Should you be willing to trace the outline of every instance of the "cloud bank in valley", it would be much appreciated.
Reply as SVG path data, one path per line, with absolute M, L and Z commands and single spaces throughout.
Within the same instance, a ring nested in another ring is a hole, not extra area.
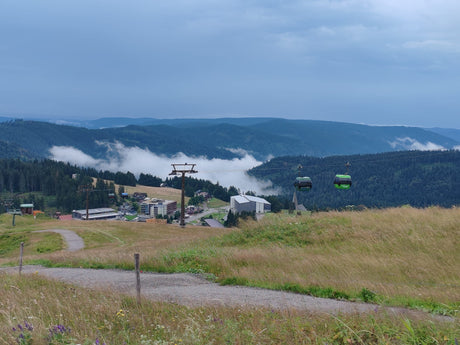
M 431 142 L 428 142 L 424 144 L 412 138 L 408 137 L 403 137 L 405 138 L 398 138 L 397 137 L 395 141 L 389 143 L 393 149 L 413 150 L 426 151 L 446 150 L 446 148 L 441 145 L 436 144 Z
M 274 194 L 277 192 L 272 187 L 271 182 L 261 181 L 247 174 L 246 171 L 262 163 L 247 153 L 240 151 L 241 157 L 230 160 L 218 159 L 219 158 L 209 159 L 203 156 L 197 157 L 191 157 L 182 153 L 178 153 L 171 157 L 156 154 L 146 149 L 142 149 L 138 147 L 127 147 L 120 143 L 98 143 L 107 147 L 108 154 L 106 159 L 96 159 L 89 155 L 73 147 L 65 146 L 53 146 L 50 150 L 50 158 L 54 160 L 67 162 L 79 166 L 90 167 L 100 170 L 106 170 L 114 172 L 118 171 L 125 172 L 129 171 L 137 176 L 141 173 L 154 175 L 165 179 L 172 170 L 171 163 L 183 163 L 196 164 L 195 168 L 199 173 L 190 175 L 196 178 L 208 180 L 226 187 L 234 186 L 242 191 L 240 192 L 253 191 L 259 194 Z

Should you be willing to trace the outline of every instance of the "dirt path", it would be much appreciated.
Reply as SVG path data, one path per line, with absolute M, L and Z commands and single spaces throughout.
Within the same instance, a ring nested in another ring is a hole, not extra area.
M 155 301 L 165 301 L 190 306 L 216 305 L 236 307 L 243 306 L 248 306 L 270 308 L 279 310 L 288 309 L 293 309 L 311 312 L 322 312 L 330 314 L 349 313 L 376 313 L 381 311 L 406 317 L 439 320 L 452 320 L 452 318 L 437 316 L 422 312 L 400 308 L 381 307 L 371 304 L 342 301 L 315 297 L 287 292 L 239 286 L 223 286 L 210 282 L 198 275 L 188 274 L 169 274 L 141 273 L 141 295 L 145 298 Z M 46 277 L 88 288 L 94 288 L 135 295 L 135 273 L 130 271 L 100 269 L 102 270 L 75 268 L 48 268 L 30 265 L 22 268 L 23 274 L 39 274 Z M 61 234 L 66 242 L 68 251 L 76 251 L 84 248 L 84 242 L 75 232 L 63 229 L 40 230 L 39 232 L 55 232 Z M 7 268 L 0 268 L 0 272 L 16 273 L 19 267 L 9 267 Z
M 427 313 L 401 308 L 392 308 L 382 307 L 370 304 L 341 301 L 285 292 L 239 286 L 223 286 L 206 280 L 198 275 L 188 274 L 167 274 L 141 273 L 141 295 L 145 298 L 155 301 L 165 301 L 190 306 L 215 305 L 236 307 L 245 306 L 262 307 L 280 310 L 287 309 L 294 309 L 303 311 L 333 314 L 346 313 L 376 313 L 380 311 L 411 318 L 447 320 L 452 319 L 440 316 L 431 315 Z M 135 296 L 135 274 L 131 271 L 100 269 L 102 270 L 74 268 L 47 268 L 33 265 L 23 267 L 22 274 L 39 274 L 46 277 L 88 288 L 94 288 L 119 292 Z M 5 271 L 11 273 L 18 272 L 17 266 L 7 268 L 0 268 L 0 272 Z
M 80 250 L 84 248 L 84 243 L 83 239 L 74 232 L 70 230 L 62 229 L 47 229 L 49 230 L 44 230 L 34 231 L 37 232 L 53 232 L 61 234 L 63 238 L 67 245 L 66 250 L 69 251 L 75 251 Z

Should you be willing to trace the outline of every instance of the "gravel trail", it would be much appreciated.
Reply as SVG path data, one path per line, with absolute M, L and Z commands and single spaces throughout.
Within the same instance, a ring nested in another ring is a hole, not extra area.
M 66 242 L 67 246 L 66 250 L 69 251 L 75 251 L 80 250 L 84 248 L 84 243 L 83 239 L 74 232 L 70 230 L 62 229 L 50 229 L 46 230 L 42 230 L 34 231 L 35 232 L 53 232 L 58 233 L 62 235 L 65 242 Z
M 261 307 L 279 310 L 293 309 L 310 312 L 334 314 L 345 313 L 374 313 L 381 311 L 406 317 L 424 319 L 452 320 L 452 318 L 437 316 L 422 312 L 400 308 L 383 307 L 370 304 L 333 300 L 286 292 L 239 286 L 223 286 L 210 282 L 198 275 L 181 273 L 171 274 L 141 273 L 141 295 L 145 298 L 155 301 L 165 301 L 188 306 L 197 306 L 212 305 L 238 307 Z M 62 268 L 48 268 L 32 265 L 25 265 L 22 270 L 23 274 L 39 274 L 49 278 L 88 288 L 107 290 L 132 295 L 136 295 L 135 284 L 135 273 L 130 271 L 102 269 Z M 4 271 L 10 273 L 18 272 L 18 267 L 9 267 L 7 268 L 0 268 L 0 272 Z
M 310 312 L 334 314 L 345 313 L 375 313 L 381 311 L 405 317 L 438 320 L 453 320 L 453 318 L 433 315 L 418 311 L 403 308 L 383 307 L 371 304 L 334 300 L 280 291 L 240 286 L 224 286 L 208 281 L 199 275 L 180 273 L 171 274 L 141 273 L 141 295 L 145 298 L 155 301 L 165 301 L 188 306 L 194 306 L 215 305 L 237 307 L 261 307 L 282 310 L 293 309 Z M 22 274 L 38 274 L 53 279 L 83 287 L 113 291 L 132 295 L 136 294 L 136 285 L 135 273 L 130 271 L 102 269 L 64 268 L 46 268 L 42 266 L 27 265 L 22 268 Z M 81 237 L 72 231 L 63 229 L 50 229 L 36 232 L 55 232 L 61 234 L 67 244 L 66 251 L 76 251 L 84 248 L 84 243 Z M 19 267 L 0 268 L 0 272 L 15 273 L 19 271 Z

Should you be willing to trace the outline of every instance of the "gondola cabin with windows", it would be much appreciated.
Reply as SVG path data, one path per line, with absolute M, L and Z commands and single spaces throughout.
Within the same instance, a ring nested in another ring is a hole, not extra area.
M 349 175 L 341 175 L 339 174 L 335 176 L 334 183 L 335 188 L 340 189 L 350 189 L 350 188 L 352 184 L 351 176 Z
M 297 177 L 294 183 L 296 190 L 301 191 L 309 191 L 312 187 L 312 182 L 310 178 L 311 177 Z

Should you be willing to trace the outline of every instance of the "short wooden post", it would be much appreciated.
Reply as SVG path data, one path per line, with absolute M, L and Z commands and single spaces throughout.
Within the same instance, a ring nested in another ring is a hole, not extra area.
M 141 291 L 140 280 L 140 266 L 139 261 L 140 255 L 137 253 L 134 254 L 135 262 L 136 281 L 137 303 L 140 304 L 141 302 L 140 289 Z
M 20 245 L 20 252 L 19 269 L 19 275 L 21 275 L 22 268 L 23 262 L 23 254 L 24 246 L 24 242 L 21 242 Z

